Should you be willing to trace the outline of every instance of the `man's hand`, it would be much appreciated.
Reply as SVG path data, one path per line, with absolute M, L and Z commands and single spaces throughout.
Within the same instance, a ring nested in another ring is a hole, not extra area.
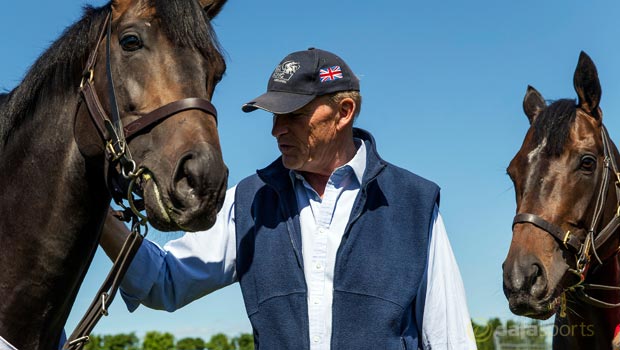
M 114 261 L 118 255 L 126 239 L 130 232 L 123 220 L 123 212 L 115 211 L 110 207 L 107 214 L 101 235 L 100 244 L 109 258 Z

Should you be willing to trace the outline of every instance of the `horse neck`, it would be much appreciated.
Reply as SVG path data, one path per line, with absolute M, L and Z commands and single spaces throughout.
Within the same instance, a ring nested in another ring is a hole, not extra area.
M 103 180 L 103 173 L 96 164 L 89 163 L 81 156 L 73 138 L 73 120 L 78 100 L 75 94 L 53 96 L 47 103 L 41 99 L 31 115 L 16 129 L 0 153 L 0 188 L 4 189 L 0 202 L 0 246 L 5 247 L 0 257 L 0 335 L 20 349 L 52 349 L 57 343 L 82 280 L 96 248 L 99 234 L 109 201 Z

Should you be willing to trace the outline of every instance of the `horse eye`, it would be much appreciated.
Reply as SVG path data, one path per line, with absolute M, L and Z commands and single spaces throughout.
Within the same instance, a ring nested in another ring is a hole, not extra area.
M 581 170 L 588 171 L 590 172 L 595 170 L 596 166 L 596 160 L 594 157 L 590 156 L 585 156 L 581 158 L 580 168 Z
M 136 35 L 132 34 L 131 34 L 123 36 L 120 40 L 120 44 L 124 51 L 135 51 L 142 48 L 143 46 L 142 40 Z

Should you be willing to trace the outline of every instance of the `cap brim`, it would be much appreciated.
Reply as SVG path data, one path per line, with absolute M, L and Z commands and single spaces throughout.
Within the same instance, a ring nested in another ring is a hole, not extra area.
M 245 112 L 251 112 L 257 109 L 261 109 L 274 114 L 286 114 L 297 110 L 303 107 L 313 100 L 316 96 L 312 95 L 296 94 L 287 92 L 275 91 L 270 91 L 259 96 L 253 100 L 243 105 L 241 109 Z

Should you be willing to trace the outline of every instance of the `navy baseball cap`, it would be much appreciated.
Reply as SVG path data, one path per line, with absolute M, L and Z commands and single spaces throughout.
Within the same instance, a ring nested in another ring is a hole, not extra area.
M 307 50 L 291 53 L 280 62 L 271 75 L 267 87 L 267 92 L 259 96 L 242 106 L 243 112 L 249 112 L 260 109 L 277 114 L 284 114 L 292 112 L 301 108 L 318 96 L 340 91 L 360 90 L 359 81 L 348 65 L 338 56 L 330 52 L 313 48 Z

